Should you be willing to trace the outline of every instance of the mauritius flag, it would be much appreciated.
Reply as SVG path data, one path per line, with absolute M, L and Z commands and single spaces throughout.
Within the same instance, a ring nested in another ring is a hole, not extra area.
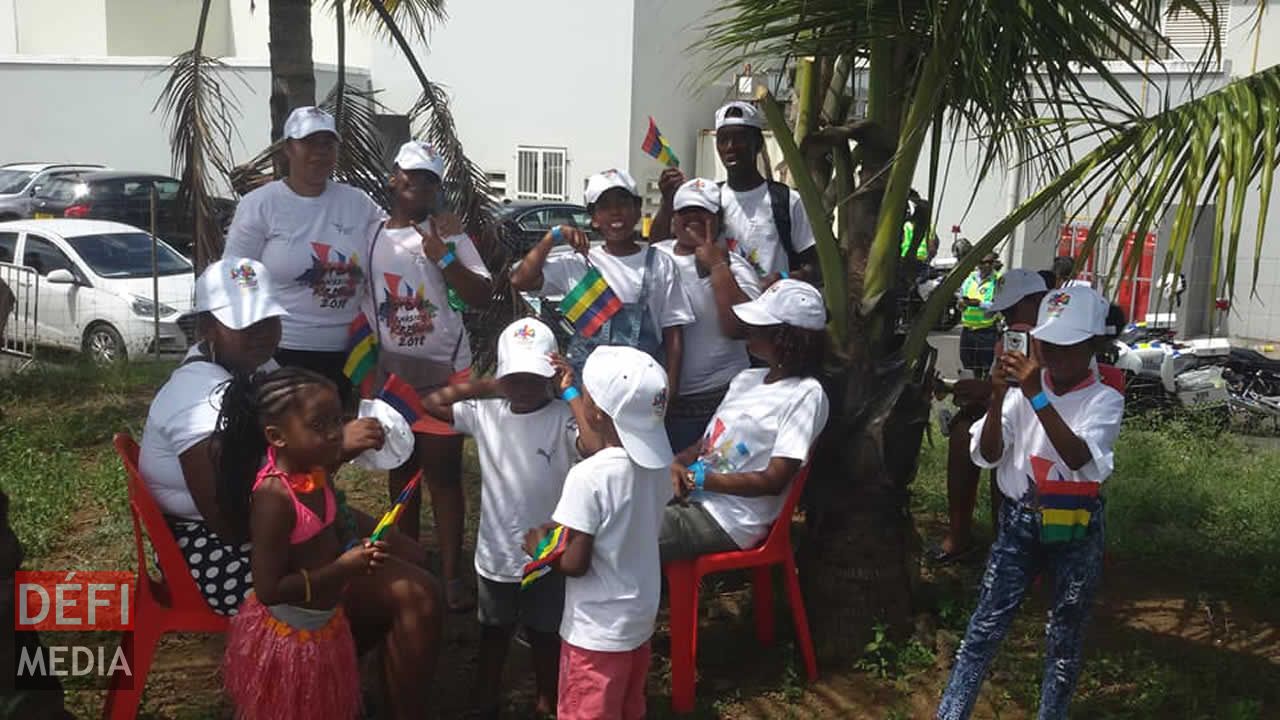
M 347 348 L 347 358 L 343 371 L 353 385 L 359 389 L 361 396 L 368 397 L 372 391 L 373 372 L 377 364 L 378 345 L 366 313 L 360 312 L 349 326 Z
M 1065 542 L 1084 538 L 1087 534 L 1092 516 L 1100 507 L 1100 495 L 1101 483 L 1089 481 L 1077 481 L 1050 479 L 1053 467 L 1053 461 L 1032 454 L 1030 459 L 1035 477 L 1038 499 L 1041 510 L 1041 541 L 1046 543 Z
M 606 282 L 597 268 L 589 265 L 586 273 L 578 284 L 564 297 L 559 306 L 560 313 L 573 324 L 578 332 L 584 337 L 591 337 L 611 318 L 622 308 L 622 303 Z
M 649 128 L 646 136 L 642 144 L 643 151 L 668 167 L 679 167 L 679 160 L 666 139 L 662 134 L 651 115 L 649 119 Z
M 523 569 L 521 584 L 522 589 L 527 587 L 540 578 L 551 572 L 551 565 L 562 555 L 566 548 L 570 530 L 562 525 L 556 525 L 540 542 L 536 549 L 533 560 L 526 564 Z
M 410 426 L 427 414 L 415 389 L 403 380 L 394 374 L 390 374 L 383 388 L 379 393 L 377 397 L 390 405 L 403 416 Z

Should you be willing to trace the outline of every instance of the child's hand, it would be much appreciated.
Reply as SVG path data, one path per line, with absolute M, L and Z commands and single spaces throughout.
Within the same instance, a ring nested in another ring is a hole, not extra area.
M 374 418 L 359 418 L 346 423 L 343 429 L 343 445 L 344 455 L 354 456 L 360 454 L 369 449 L 381 449 L 385 441 L 385 432 L 380 422 Z
M 1030 357 L 1020 352 L 1015 351 L 1006 353 L 999 359 L 998 368 L 1003 370 L 1005 376 L 1016 381 L 1026 397 L 1031 398 L 1039 394 L 1042 390 L 1040 366 L 1034 357 Z
M 587 235 L 580 229 L 566 225 L 562 225 L 558 227 L 563 241 L 571 247 L 576 252 L 586 257 L 590 248 L 590 241 Z M 548 232 L 547 237 L 551 237 L 553 232 Z
M 522 547 L 526 554 L 532 558 L 536 556 L 537 549 L 544 537 L 554 529 L 557 525 L 556 523 L 546 523 L 537 528 L 531 529 L 526 532 Z
M 573 370 L 564 357 L 558 353 L 553 352 L 549 354 L 549 359 L 557 374 L 553 378 L 557 388 L 558 394 L 562 395 L 566 390 L 573 386 L 575 379 Z
M 366 537 L 362 542 L 343 553 L 336 562 L 348 574 L 371 574 L 385 563 L 387 555 L 387 544 L 383 541 L 371 542 Z
M 663 170 L 659 178 L 658 183 L 660 191 L 664 197 L 673 197 L 675 193 L 686 180 L 685 174 L 678 168 L 670 167 Z
M 703 221 L 690 223 L 686 228 L 697 239 L 699 244 L 695 249 L 695 256 L 698 262 L 709 269 L 723 262 L 727 264 L 730 260 L 727 248 L 716 243 L 716 237 L 712 227 L 712 222 L 709 218 Z

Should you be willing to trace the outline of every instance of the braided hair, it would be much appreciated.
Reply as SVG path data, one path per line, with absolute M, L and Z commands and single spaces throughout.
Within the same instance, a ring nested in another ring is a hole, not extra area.
M 217 480 L 216 497 L 219 508 L 234 532 L 241 538 L 248 538 L 250 495 L 267 448 L 264 427 L 278 423 L 295 409 L 308 388 L 337 388 L 332 381 L 313 371 L 296 367 L 283 367 L 266 374 L 251 375 L 236 374 L 226 384 L 212 445 L 214 455 L 213 460 Z
M 774 337 L 774 342 L 777 348 L 777 365 L 781 367 L 788 377 L 814 377 L 819 374 L 823 366 L 827 337 L 825 330 L 812 330 L 784 324 L 779 326 Z

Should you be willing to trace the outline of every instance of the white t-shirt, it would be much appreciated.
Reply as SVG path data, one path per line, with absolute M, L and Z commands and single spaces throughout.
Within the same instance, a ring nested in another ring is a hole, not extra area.
M 649 285 L 648 307 L 650 315 L 659 329 L 690 324 L 694 317 L 674 264 L 668 254 L 657 252 L 653 262 L 653 277 Z M 590 260 L 622 303 L 638 302 L 644 278 L 646 248 L 642 245 L 640 251 L 627 256 L 618 257 L 608 254 L 603 248 L 593 247 L 589 252 Z M 543 268 L 543 285 L 540 292 L 545 295 L 567 294 L 578 283 L 588 270 L 586 259 L 578 252 L 558 254 L 548 259 Z
M 305 197 L 294 193 L 282 179 L 268 184 L 246 195 L 240 202 L 227 236 L 223 257 L 245 257 L 260 260 L 271 273 L 279 303 L 290 313 L 282 318 L 281 348 L 316 351 L 340 351 L 345 348 L 348 327 L 357 314 L 360 298 L 367 290 L 367 254 L 374 227 L 385 215 L 367 194 L 356 188 L 330 180 L 321 196 Z
M 461 314 L 449 306 L 447 296 L 448 286 L 441 269 L 423 253 L 421 235 L 412 227 L 394 229 L 384 228 L 374 242 L 372 259 L 369 266 L 373 275 L 373 297 L 366 308 L 370 318 L 377 318 L 379 342 L 395 353 L 446 365 L 452 363 L 455 371 L 471 366 L 471 352 Z M 446 244 L 454 244 L 457 261 L 469 270 L 486 278 L 490 275 L 470 237 L 462 234 L 445 239 Z
M 566 578 L 565 602 L 560 634 L 564 641 L 583 649 L 608 652 L 625 652 L 639 647 L 652 636 L 659 603 L 661 581 L 658 542 L 664 507 L 673 495 L 668 468 L 649 470 L 635 464 L 621 447 L 610 447 L 598 452 L 572 468 L 565 480 L 564 492 L 552 516 L 554 522 L 594 537 L 589 569 L 583 576 Z
M 1034 487 L 1037 467 L 1046 474 L 1045 480 L 1088 482 L 1104 482 L 1114 469 L 1113 447 L 1120 430 L 1125 400 L 1119 392 L 1099 381 L 1094 372 L 1080 385 L 1060 396 L 1052 390 L 1046 370 L 1042 378 L 1043 390 L 1068 427 L 1088 445 L 1092 459 L 1077 471 L 1071 470 L 1058 454 L 1030 403 L 1018 389 L 1012 389 L 1006 394 L 1002 410 L 1003 454 L 995 464 L 986 460 L 980 450 L 982 430 L 987 419 L 986 414 L 971 427 L 971 454 L 974 464 L 984 468 L 996 468 L 999 487 L 1008 498 L 1023 500 Z
M 745 341 L 729 339 L 722 333 L 710 276 L 699 279 L 694 254 L 680 255 L 675 253 L 676 240 L 667 240 L 654 245 L 671 257 L 680 275 L 681 283 L 690 303 L 694 321 L 683 329 L 683 352 L 681 374 L 681 394 L 693 394 L 722 388 L 750 364 Z M 730 270 L 738 285 L 749 298 L 754 299 L 760 295 L 759 278 L 744 258 L 730 253 Z
M 193 520 L 203 519 L 188 489 L 180 461 L 181 454 L 212 435 L 215 430 L 226 382 L 233 376 L 224 367 L 211 362 L 189 362 L 175 369 L 152 401 L 144 427 L 140 451 L 139 470 L 161 511 L 166 515 Z M 274 360 L 269 360 L 259 371 L 270 371 L 279 367 Z M 194 346 L 187 352 L 186 359 L 201 354 Z
M 821 384 L 815 378 L 787 378 L 768 384 L 764 382 L 768 368 L 743 370 L 734 380 L 704 433 L 701 457 L 710 472 L 721 473 L 752 472 L 766 469 L 772 457 L 780 457 L 806 461 L 811 448 L 828 419 L 829 403 Z M 764 539 L 786 500 L 789 484 L 779 494 L 772 496 L 746 497 L 706 491 L 702 500 L 703 507 L 742 549 L 749 549 Z
M 455 429 L 476 438 L 482 485 L 480 518 L 475 553 L 475 568 L 480 576 L 499 582 L 520 582 L 524 564 L 529 560 L 522 548 L 525 531 L 549 522 L 560 498 L 567 473 L 577 458 L 577 428 L 569 404 L 555 399 L 539 410 L 528 413 L 513 413 L 506 398 L 464 400 L 453 405 Z
M 721 186 L 721 204 L 723 211 L 721 238 L 725 240 L 729 248 L 748 260 L 760 276 L 790 270 L 787 249 L 783 246 L 774 221 L 767 181 L 754 189 L 742 192 L 733 191 L 727 183 Z M 791 225 L 791 246 L 798 254 L 815 245 L 813 232 L 798 193 L 793 189 L 789 194 Z

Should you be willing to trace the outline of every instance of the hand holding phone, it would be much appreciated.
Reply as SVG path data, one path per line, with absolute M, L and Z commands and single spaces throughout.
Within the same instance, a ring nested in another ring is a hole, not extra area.
M 1008 330 L 1003 333 L 1003 354 L 1008 354 L 1013 352 L 1017 352 L 1025 356 L 1029 353 L 1029 337 L 1027 331 Z M 1007 378 L 1007 384 L 1016 386 L 1019 383 L 1011 376 Z

